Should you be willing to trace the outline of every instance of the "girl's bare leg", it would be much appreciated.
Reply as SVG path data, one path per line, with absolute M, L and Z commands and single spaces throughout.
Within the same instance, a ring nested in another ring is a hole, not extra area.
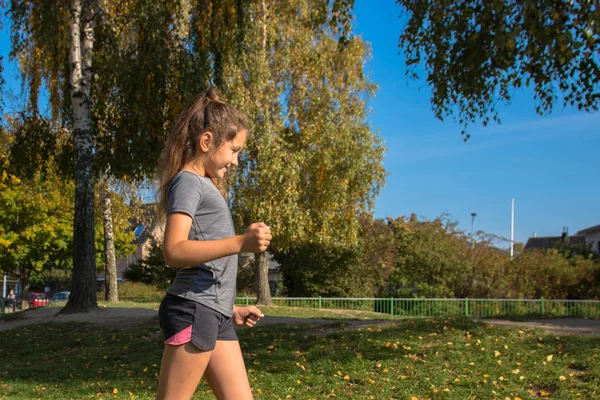
M 202 376 L 204 373 L 210 360 L 212 351 L 201 351 L 191 343 L 187 343 L 179 346 L 165 345 L 161 366 L 158 391 L 156 400 L 183 400 L 190 399 L 194 393 Z
M 217 340 L 216 344 L 206 370 L 205 376 L 211 388 L 219 400 L 248 400 L 253 399 L 241 350 L 238 341 L 223 341 Z

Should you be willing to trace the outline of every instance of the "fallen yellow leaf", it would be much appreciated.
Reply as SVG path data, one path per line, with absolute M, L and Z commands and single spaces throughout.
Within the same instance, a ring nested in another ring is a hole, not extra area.
M 119 392 L 117 388 L 114 388 L 113 390 L 113 394 L 115 394 L 115 395 L 119 393 L 117 392 Z
M 547 358 L 548 363 L 549 362 L 552 361 L 553 357 L 553 355 L 549 355 Z

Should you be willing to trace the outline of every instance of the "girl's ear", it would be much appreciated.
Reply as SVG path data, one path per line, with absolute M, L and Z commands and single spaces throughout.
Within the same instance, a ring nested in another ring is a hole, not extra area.
M 200 136 L 199 141 L 199 148 L 201 152 L 205 153 L 209 151 L 213 143 L 213 136 L 211 132 L 205 132 Z

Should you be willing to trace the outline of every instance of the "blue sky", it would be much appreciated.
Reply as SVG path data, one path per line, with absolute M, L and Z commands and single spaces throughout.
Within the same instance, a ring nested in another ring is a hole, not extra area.
M 535 232 L 540 236 L 559 235 L 563 226 L 568 226 L 571 234 L 590 226 L 600 224 L 600 175 L 600 113 L 583 113 L 557 106 L 550 116 L 542 117 L 536 115 L 532 92 L 527 90 L 516 91 L 512 104 L 499 106 L 502 124 L 470 127 L 471 139 L 464 144 L 460 127 L 449 119 L 443 122 L 434 118 L 430 103 L 430 90 L 424 81 L 407 81 L 402 57 L 398 52 L 398 37 L 402 30 L 401 8 L 388 0 L 371 1 L 357 0 L 355 4 L 355 31 L 372 44 L 372 59 L 368 66 L 371 78 L 380 88 L 371 105 L 374 113 L 371 118 L 371 125 L 378 129 L 388 148 L 384 165 L 389 174 L 385 187 L 376 201 L 375 216 L 380 217 L 416 214 L 431 219 L 448 212 L 461 223 L 460 228 L 471 231 L 471 212 L 476 212 L 475 228 L 510 238 L 510 212 L 511 198 L 515 198 L 515 240 L 524 241 Z
M 388 148 L 384 165 L 389 174 L 385 187 L 376 201 L 375 216 L 382 217 L 415 214 L 432 219 L 446 212 L 461 223 L 460 228 L 471 231 L 471 212 L 476 212 L 475 229 L 510 237 L 510 200 L 515 197 L 515 240 L 524 242 L 534 231 L 539 236 L 559 235 L 563 226 L 568 226 L 571 233 L 600 223 L 600 172 L 600 113 L 583 113 L 558 105 L 550 116 L 542 117 L 536 115 L 532 92 L 525 90 L 516 92 L 512 104 L 499 107 L 502 124 L 470 127 L 471 139 L 465 144 L 460 134 L 460 127 L 450 120 L 442 122 L 434 118 L 430 103 L 430 90 L 424 81 L 406 81 L 402 55 L 398 54 L 397 41 L 402 28 L 401 9 L 391 0 L 368 1 L 357 0 L 355 4 L 355 31 L 372 44 L 372 58 L 366 69 L 379 89 L 371 104 L 373 114 L 370 120 L 372 127 L 378 130 Z M 0 35 L 0 54 L 4 55 L 6 88 L 18 96 L 20 88 L 14 66 L 7 65 L 9 42 L 6 25 Z

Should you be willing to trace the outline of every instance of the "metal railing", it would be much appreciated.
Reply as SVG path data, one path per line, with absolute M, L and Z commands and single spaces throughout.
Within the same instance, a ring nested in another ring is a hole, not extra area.
M 567 300 L 543 299 L 478 299 L 462 298 L 440 299 L 408 298 L 359 298 L 289 297 L 275 297 L 271 299 L 274 306 L 316 309 L 328 309 L 366 311 L 393 315 L 400 317 L 439 317 L 460 316 L 483 317 L 524 316 L 573 317 L 596 318 L 600 317 L 600 301 L 594 300 Z M 162 297 L 122 297 L 120 301 L 131 301 L 141 303 L 161 302 Z M 250 305 L 256 303 L 256 297 L 236 297 L 236 305 Z M 5 313 L 5 299 L 0 298 L 0 313 Z
M 341 309 L 346 310 L 369 311 L 394 315 L 402 317 L 439 317 L 456 316 L 489 317 L 529 315 L 560 317 L 584 317 L 591 318 L 600 317 L 600 301 L 590 300 L 562 300 L 538 299 L 475 299 L 463 298 L 441 299 L 406 298 L 334 298 L 276 297 L 271 299 L 274 306 L 327 309 Z M 247 305 L 252 304 L 256 301 L 256 297 L 239 297 L 235 299 L 237 305 Z

